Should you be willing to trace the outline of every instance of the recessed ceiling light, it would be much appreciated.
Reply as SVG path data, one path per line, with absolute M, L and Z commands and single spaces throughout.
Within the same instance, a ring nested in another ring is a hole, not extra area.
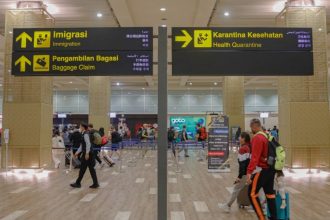
M 192 85 L 192 82 L 189 82 L 189 85 Z
M 74 82 L 70 81 L 69 84 L 72 84 Z
M 145 88 L 142 88 L 142 90 L 145 90 Z
M 168 25 L 165 24 L 161 25 L 161 27 L 168 27 L 166 26 Z
M 160 11 L 166 11 L 166 9 L 167 8 L 164 7 L 160 8 Z
M 225 13 L 224 11 L 224 16 L 229 16 L 230 14 L 230 13 L 226 11 Z
M 216 82 L 214 82 L 215 87 L 217 85 L 219 84 Z
M 321 32 L 321 31 L 324 29 L 320 28 L 317 30 Z
M 9 34 L 12 34 L 14 32 L 10 31 L 9 30 Z
M 97 17 L 99 17 L 99 18 L 103 16 L 103 14 L 101 13 L 97 13 Z
M 121 84 L 118 82 L 115 84 L 118 86 Z

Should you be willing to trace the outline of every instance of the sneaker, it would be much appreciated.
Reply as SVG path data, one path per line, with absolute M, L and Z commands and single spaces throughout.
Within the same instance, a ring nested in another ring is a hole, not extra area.
M 203 159 L 201 158 L 199 158 L 198 161 L 203 161 Z
M 72 187 L 75 188 L 81 188 L 81 185 L 76 183 L 73 183 L 69 185 Z
M 191 157 L 189 155 L 185 155 L 185 157 Z
M 286 207 L 286 201 L 284 199 L 281 204 L 280 209 L 285 209 Z
M 101 187 L 99 185 L 99 184 L 94 184 L 90 186 L 88 187 L 94 189 Z
M 111 163 L 110 167 L 113 167 L 115 164 L 116 163 Z
M 229 204 L 219 204 L 219 208 L 223 210 L 224 212 L 229 213 L 230 211 L 230 206 L 227 205 Z

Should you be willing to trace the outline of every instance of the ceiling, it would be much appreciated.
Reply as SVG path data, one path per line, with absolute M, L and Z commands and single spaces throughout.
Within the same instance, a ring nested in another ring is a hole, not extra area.
M 48 6 L 47 10 L 55 19 L 55 23 L 56 27 L 78 27 L 82 26 L 86 27 L 135 26 L 153 26 L 156 35 L 158 25 L 178 26 L 275 26 L 275 18 L 284 7 L 285 0 L 175 0 L 69 0 L 45 0 L 44 4 Z M 169 63 L 168 73 L 169 77 L 169 88 L 173 90 L 190 88 L 203 90 L 211 88 L 222 88 L 223 77 L 173 77 L 170 72 L 171 68 Z M 111 82 L 114 89 L 157 89 L 157 65 L 154 65 L 154 75 L 142 77 L 112 77 Z M 59 90 L 64 90 L 87 89 L 88 85 L 88 77 L 54 77 L 54 89 Z M 5 21 L 5 11 L 9 9 L 15 9 L 17 1 L 13 0 L 0 0 L 0 84 L 1 86 L 3 71 L 3 51 L 4 39 L 1 35 L 4 31 Z M 261 88 L 277 88 L 277 82 L 276 77 L 245 77 L 245 84 L 246 88 L 252 88 L 256 89 Z M 330 0 L 315 0 L 316 4 L 327 7 L 327 24 L 330 31 Z M 154 62 L 157 62 L 157 43 L 155 40 L 154 45 Z M 100 18 L 96 17 L 97 12 L 104 15 Z M 230 14 L 228 17 L 223 15 L 227 10 Z M 164 6 L 167 10 L 163 12 L 159 10 Z M 169 60 L 171 60 L 170 46 L 169 49 Z M 116 83 L 120 83 L 119 87 Z

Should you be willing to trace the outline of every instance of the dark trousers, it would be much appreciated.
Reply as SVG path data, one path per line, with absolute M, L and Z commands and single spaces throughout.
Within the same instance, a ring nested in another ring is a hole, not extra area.
M 264 191 L 266 196 L 267 201 L 267 205 L 271 216 L 269 220 L 277 220 L 276 213 L 276 205 L 275 198 L 274 183 L 275 171 L 271 169 L 262 169 L 262 171 L 253 175 L 252 178 L 252 184 L 250 184 L 249 189 L 249 197 L 252 205 L 257 215 L 259 220 L 264 220 L 266 219 L 263 212 L 258 195 L 260 189 L 263 188 Z
M 89 160 L 86 160 L 85 157 L 85 153 L 83 153 L 82 156 L 81 161 L 81 165 L 78 178 L 76 181 L 77 184 L 81 184 L 81 182 L 88 166 L 90 173 L 93 180 L 93 184 L 97 185 L 98 183 L 98 182 L 95 169 L 94 170 L 95 163 L 95 159 L 92 152 L 91 154 L 90 152 Z
M 101 146 L 95 146 L 94 148 L 94 152 L 95 158 L 98 162 L 100 165 L 102 162 L 102 161 L 98 155 L 101 150 Z

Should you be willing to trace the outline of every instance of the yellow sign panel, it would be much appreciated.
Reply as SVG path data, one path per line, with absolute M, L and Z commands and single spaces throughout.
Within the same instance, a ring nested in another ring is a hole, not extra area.
M 49 71 L 50 63 L 50 55 L 33 55 L 33 71 L 36 72 L 45 72 Z
M 49 31 L 35 31 L 34 34 L 34 48 L 50 48 L 51 40 L 51 32 Z
M 212 31 L 210 30 L 194 30 L 194 47 L 197 48 L 211 48 L 212 46 Z
M 185 30 L 181 30 L 181 32 L 185 35 L 181 36 L 176 36 L 175 39 L 176 42 L 184 42 L 184 44 L 182 44 L 182 48 L 183 48 L 187 47 L 192 40 L 192 38 L 189 33 Z
M 29 65 L 31 65 L 31 63 L 29 59 L 23 55 L 23 56 L 20 57 L 20 58 L 16 60 L 15 65 L 16 67 L 19 63 L 20 65 L 20 72 L 25 72 L 26 70 L 26 64 Z
M 25 32 L 21 33 L 17 38 L 16 36 L 16 40 L 15 38 L 16 42 L 21 41 L 21 48 L 26 48 L 27 44 L 27 40 L 28 41 L 32 42 L 32 37 Z

